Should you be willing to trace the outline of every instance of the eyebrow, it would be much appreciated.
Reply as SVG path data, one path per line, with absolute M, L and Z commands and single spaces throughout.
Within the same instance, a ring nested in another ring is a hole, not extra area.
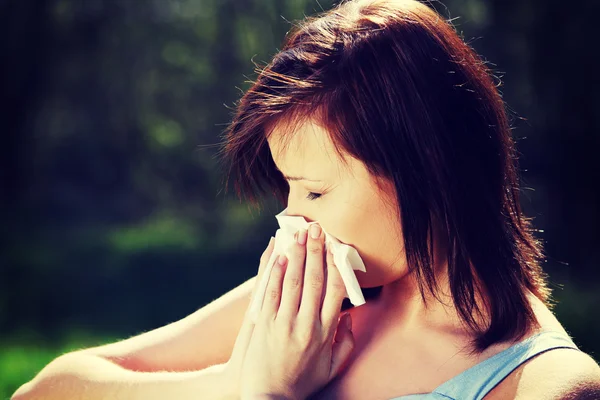
M 283 175 L 286 180 L 293 181 L 298 181 L 303 180 L 313 182 L 323 182 L 319 180 L 314 180 L 308 179 L 304 177 L 299 177 L 289 176 Z

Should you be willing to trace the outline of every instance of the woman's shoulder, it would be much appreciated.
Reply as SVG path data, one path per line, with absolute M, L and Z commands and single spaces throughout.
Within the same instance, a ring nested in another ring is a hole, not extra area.
M 568 348 L 557 348 L 552 350 L 543 352 L 520 365 L 486 396 L 485 400 L 506 399 L 529 399 L 533 398 L 546 399 L 600 399 L 600 368 L 594 359 L 589 355 L 581 351 Z M 567 332 L 549 309 L 538 299 L 532 295 L 530 298 L 533 309 L 542 331 L 553 331 L 568 336 Z
M 600 399 L 600 368 L 593 358 L 583 352 L 570 349 L 555 349 L 540 354 L 518 367 L 486 396 L 485 400 L 508 399 L 531 399 L 535 398 L 544 399 Z

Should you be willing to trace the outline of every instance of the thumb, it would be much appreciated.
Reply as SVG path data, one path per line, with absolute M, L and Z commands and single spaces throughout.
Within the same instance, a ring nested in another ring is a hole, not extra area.
M 241 326 L 239 330 L 235 341 L 230 359 L 231 362 L 237 362 L 241 363 L 245 355 L 250 343 L 253 333 L 255 326 L 254 319 L 252 315 L 251 305 L 254 299 L 254 291 L 251 295 L 249 305 L 244 315 Z
M 236 338 L 234 346 L 232 352 L 231 358 L 239 357 L 243 358 L 249 345 L 254 329 L 254 324 L 251 317 L 250 318 L 250 313 L 247 312 L 245 316 L 240 329 Z
M 261 256 L 257 275 L 250 297 L 249 305 L 244 315 L 242 323 L 232 351 L 231 359 L 237 359 L 242 360 L 244 356 L 251 340 L 254 329 L 254 317 L 252 314 L 252 305 L 257 295 L 257 286 L 261 285 L 262 278 L 274 250 L 275 239 L 271 237 L 267 248 Z
M 245 355 L 251 341 L 255 326 L 255 323 L 251 307 L 251 305 L 254 299 L 254 293 L 252 293 L 248 308 L 247 308 L 243 318 L 242 323 L 235 341 L 230 359 L 237 361 L 241 363 Z
M 332 350 L 332 361 L 330 371 L 330 380 L 334 378 L 342 370 L 349 358 L 354 348 L 354 337 L 352 331 L 352 322 L 350 313 L 346 313 L 340 320 L 336 333 Z

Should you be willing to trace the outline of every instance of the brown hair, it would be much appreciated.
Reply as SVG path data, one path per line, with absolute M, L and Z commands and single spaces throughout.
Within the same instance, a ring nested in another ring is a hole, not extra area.
M 239 101 L 233 120 L 225 132 L 222 151 L 228 166 L 227 181 L 232 177 L 237 194 L 256 206 L 262 194 L 272 193 L 286 206 L 289 186 L 273 162 L 266 140 L 272 126 L 283 121 L 316 120 L 326 128 L 336 148 L 362 161 L 373 176 L 387 178 L 395 184 L 409 269 L 415 272 L 422 296 L 426 288 L 435 294 L 436 284 L 432 267 L 432 222 L 438 224 L 448 241 L 448 268 L 452 296 L 462 321 L 476 333 L 474 348 L 480 351 L 499 341 L 520 338 L 537 323 L 526 294 L 526 289 L 548 304 L 550 294 L 540 263 L 542 256 L 541 244 L 534 238 L 529 221 L 520 210 L 516 154 L 505 107 L 487 67 L 474 51 L 458 36 L 453 27 L 431 8 L 414 0 L 356 0 L 343 2 L 331 10 L 306 19 L 287 35 L 283 48 L 267 66 L 257 69 L 257 80 Z M 477 290 L 484 294 L 484 304 L 489 320 L 484 323 L 474 317 L 484 315 L 475 301 Z

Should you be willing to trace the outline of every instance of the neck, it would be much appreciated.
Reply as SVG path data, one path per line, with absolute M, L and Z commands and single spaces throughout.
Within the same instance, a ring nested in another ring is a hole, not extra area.
M 414 272 L 384 286 L 383 286 L 379 301 L 382 312 L 392 318 L 397 326 L 408 331 L 420 332 L 424 329 L 431 330 L 464 330 L 451 296 L 447 274 L 437 274 L 436 279 L 438 289 L 437 298 L 425 287 L 424 296 L 421 296 Z
M 393 320 L 395 325 L 404 331 L 417 333 L 427 331 L 449 333 L 472 336 L 461 319 L 451 294 L 448 271 L 447 248 L 444 241 L 438 236 L 435 241 L 432 265 L 436 282 L 437 292 L 434 296 L 424 284 L 423 297 L 418 286 L 416 277 L 414 273 L 407 274 L 397 280 L 383 286 L 379 301 L 381 312 L 388 316 L 387 320 Z M 476 300 L 482 311 L 484 309 L 482 299 L 477 295 Z

